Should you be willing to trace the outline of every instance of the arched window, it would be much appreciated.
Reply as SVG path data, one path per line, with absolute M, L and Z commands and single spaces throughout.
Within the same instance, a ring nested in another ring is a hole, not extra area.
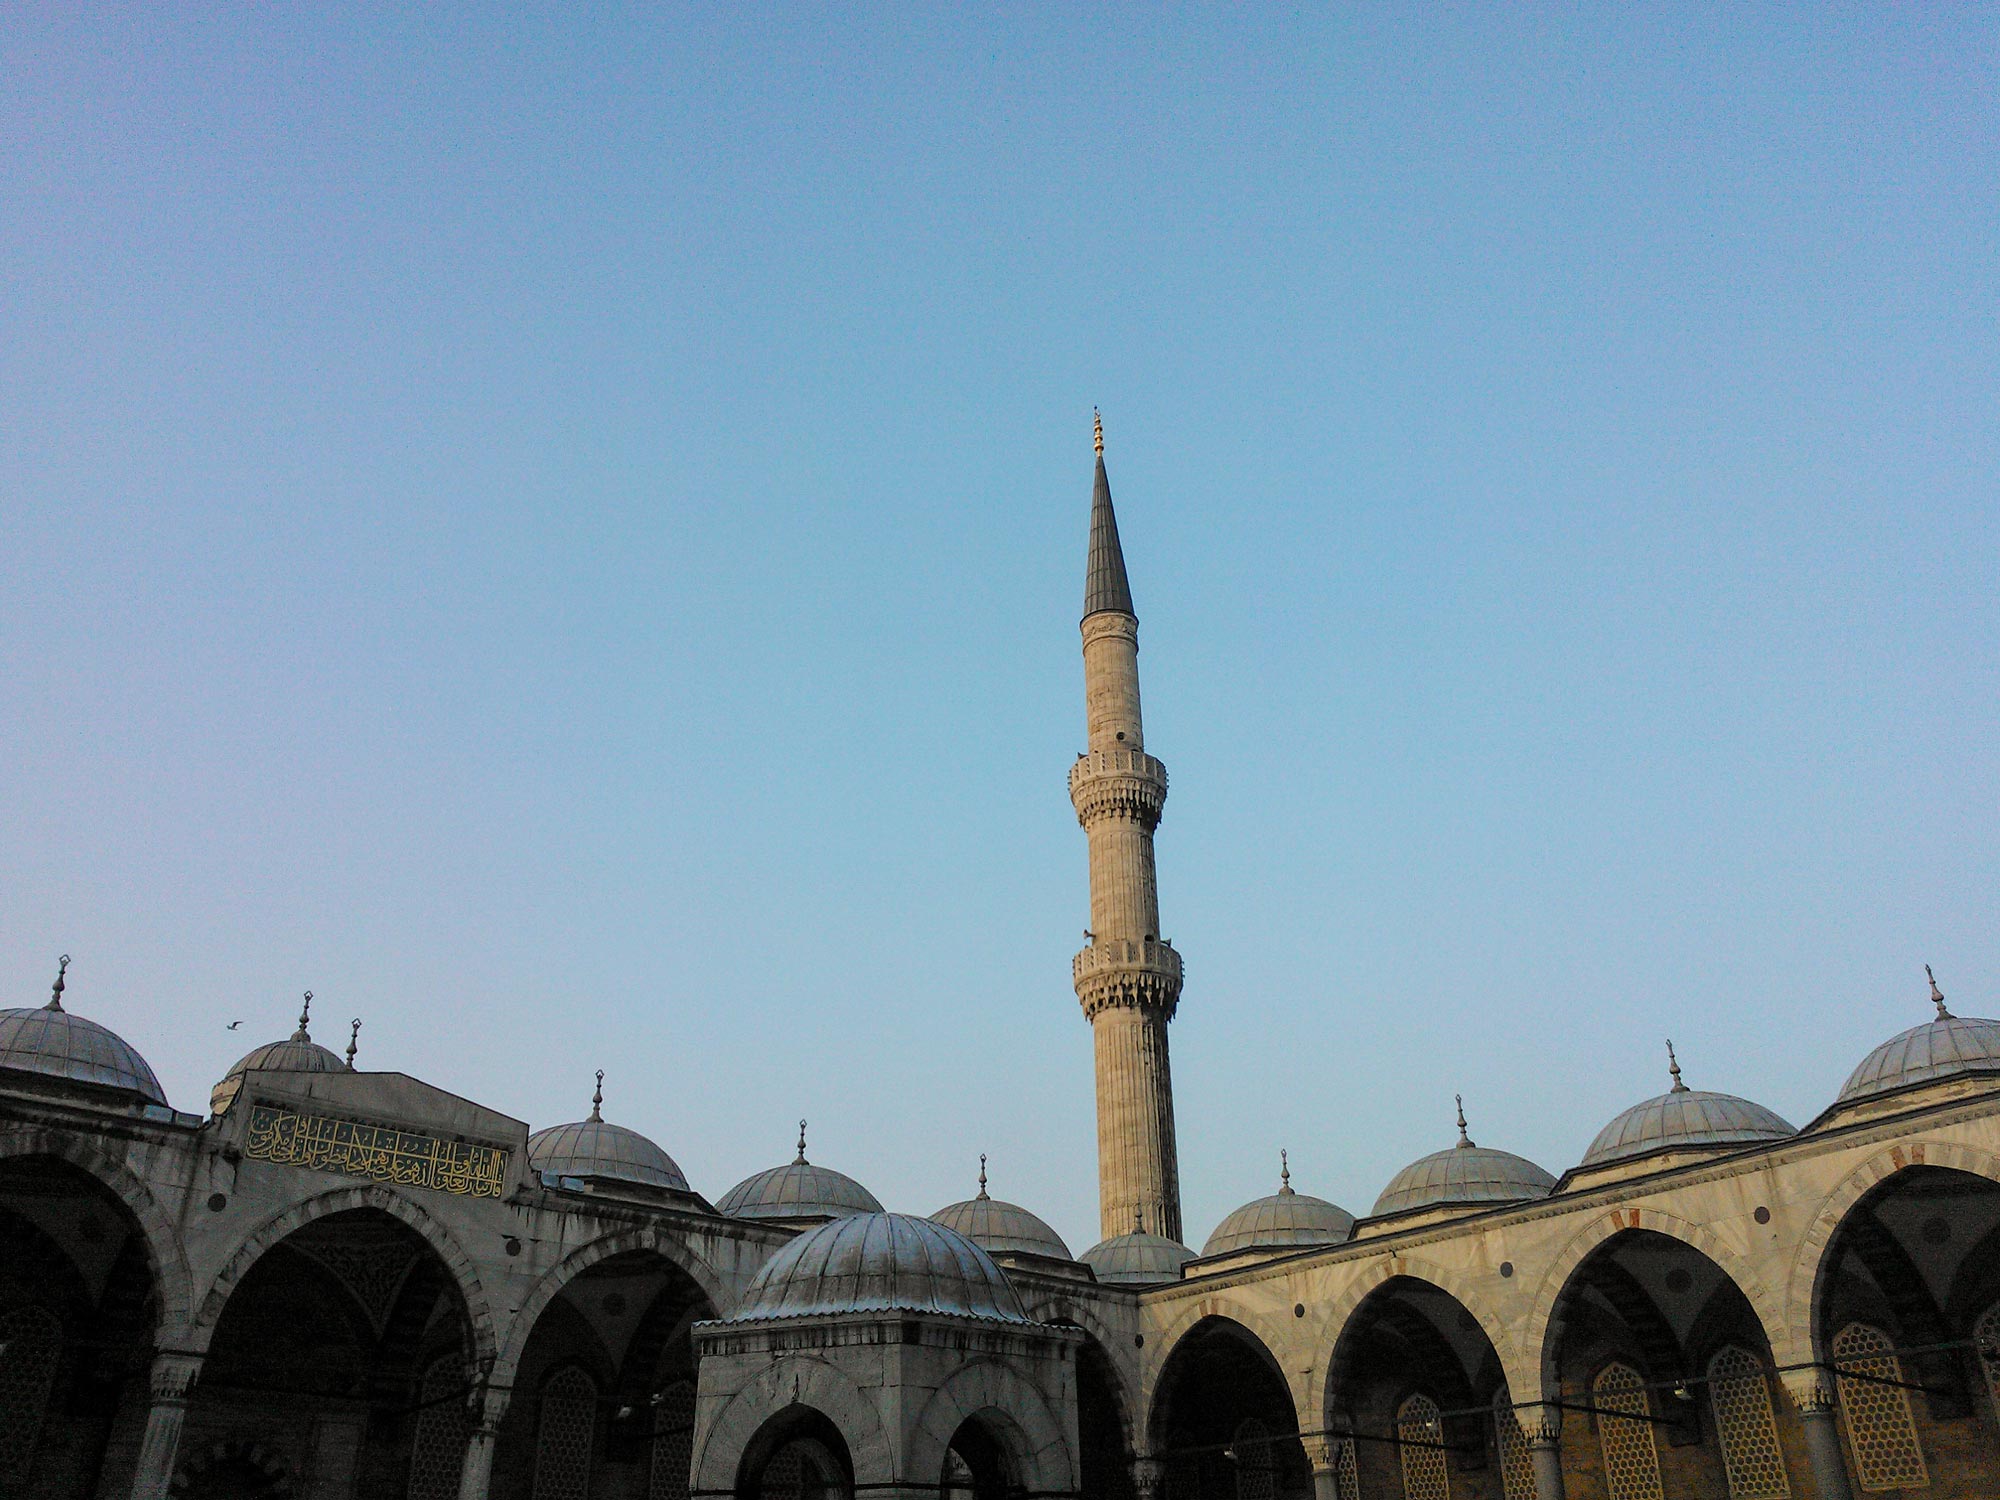
M 2000 1303 L 1996 1303 L 1975 1323 L 1974 1338 L 1991 1397 L 1994 1403 L 1996 1420 L 2000 1420 Z
M 12 1487 L 26 1481 L 34 1456 L 60 1357 L 62 1342 L 61 1323 L 54 1314 L 41 1307 L 23 1306 L 0 1314 L 0 1482 Z
M 1522 1426 L 1514 1409 L 1509 1390 L 1504 1384 L 1494 1395 L 1494 1420 L 1505 1500 L 1536 1500 L 1537 1495 L 1532 1458 Z
M 1276 1489 L 1276 1457 L 1269 1430 L 1264 1423 L 1253 1417 L 1240 1422 L 1233 1435 L 1237 1500 L 1274 1500 Z
M 459 1354 L 451 1353 L 434 1360 L 426 1369 L 420 1384 L 419 1409 L 414 1433 L 407 1500 L 457 1500 L 468 1436 L 467 1395 L 463 1364 Z
M 1862 1489 L 1870 1491 L 1925 1486 L 1929 1481 L 1925 1461 L 1917 1438 L 1900 1361 L 1888 1336 L 1880 1330 L 1858 1322 L 1841 1329 L 1832 1346 L 1840 1403 Z
M 593 1454 L 597 1389 L 590 1377 L 579 1367 L 567 1366 L 542 1385 L 532 1500 L 588 1500 Z
M 1593 1399 L 1610 1500 L 1664 1500 L 1648 1398 L 1642 1376 L 1630 1366 L 1616 1362 L 1604 1368 L 1593 1381 Z
M 652 1448 L 648 1500 L 688 1500 L 691 1475 L 692 1440 L 695 1412 L 695 1388 L 691 1383 L 681 1380 L 662 1391 L 654 1408 Z
M 1731 1345 L 1718 1352 L 1708 1364 L 1708 1388 L 1732 1500 L 1784 1500 L 1792 1494 L 1778 1439 L 1768 1379 L 1760 1362 L 1746 1350 Z
M 1339 1500 L 1362 1500 L 1355 1443 L 1351 1437 L 1341 1440 L 1337 1453 L 1335 1466 L 1336 1484 Z
M 1437 1402 L 1420 1393 L 1409 1396 L 1397 1410 L 1397 1430 L 1406 1500 L 1449 1500 L 1450 1494 L 1442 1418 Z

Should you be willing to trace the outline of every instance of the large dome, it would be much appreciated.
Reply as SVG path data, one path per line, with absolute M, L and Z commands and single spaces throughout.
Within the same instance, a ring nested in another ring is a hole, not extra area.
M 348 1065 L 336 1054 L 312 1041 L 308 1027 L 311 993 L 307 991 L 297 1030 L 288 1038 L 257 1047 L 237 1061 L 211 1091 L 210 1104 L 212 1115 L 220 1116 L 229 1109 L 240 1091 L 243 1075 L 253 1070 L 319 1073 L 348 1071 Z
M 875 1211 L 840 1218 L 809 1230 L 778 1251 L 756 1274 L 731 1322 L 862 1312 L 901 1311 L 1019 1323 L 1030 1322 L 1011 1284 L 986 1252 L 954 1231 L 921 1217 Z
M 2000 1072 L 2000 1020 L 1954 1017 L 1945 1007 L 1943 994 L 1932 979 L 1932 996 L 1938 1017 L 1901 1033 L 1871 1051 L 1850 1076 L 1838 1095 L 1838 1104 L 1890 1093 L 1909 1086 L 1958 1075 Z
M 1183 1266 L 1197 1257 L 1191 1249 L 1169 1238 L 1137 1230 L 1103 1240 L 1083 1253 L 1081 1260 L 1092 1269 L 1097 1282 L 1118 1285 L 1149 1285 L 1180 1280 Z
M 1628 1108 L 1603 1128 L 1587 1150 L 1581 1165 L 1589 1168 L 1669 1150 L 1718 1149 L 1786 1138 L 1797 1133 L 1793 1126 L 1763 1106 L 1733 1095 L 1688 1089 L 1683 1082 L 1669 1042 L 1671 1091 Z
M 1454 1146 L 1419 1159 L 1397 1173 L 1376 1201 L 1371 1214 L 1378 1217 L 1432 1206 L 1497 1204 L 1546 1197 L 1554 1188 L 1556 1179 L 1531 1161 L 1504 1151 L 1479 1147 L 1468 1138 L 1461 1104 L 1459 1115 L 1459 1142 Z
M 1025 1254 L 1069 1261 L 1075 1258 L 1057 1233 L 1036 1215 L 1018 1205 L 991 1198 L 987 1192 L 985 1159 L 982 1155 L 978 1195 L 973 1199 L 952 1204 L 933 1213 L 930 1220 L 966 1237 L 991 1254 Z
M 1281 1164 L 1281 1186 L 1277 1193 L 1253 1200 L 1229 1214 L 1207 1239 L 1200 1254 L 1209 1257 L 1251 1250 L 1279 1251 L 1343 1243 L 1351 1237 L 1356 1220 L 1350 1213 L 1330 1202 L 1296 1192 L 1290 1185 L 1288 1161 Z
M 755 1174 L 732 1188 L 717 1201 L 716 1208 L 725 1215 L 751 1219 L 790 1221 L 837 1218 L 884 1212 L 881 1204 L 861 1183 L 834 1170 L 809 1164 L 805 1152 L 805 1126 L 802 1120 L 797 1155 L 793 1162 Z
M 604 1121 L 601 1116 L 603 1072 L 599 1071 L 590 1116 L 583 1121 L 554 1126 L 531 1135 L 527 1142 L 530 1164 L 548 1180 L 562 1177 L 629 1183 L 682 1191 L 690 1190 L 686 1178 L 672 1158 L 653 1141 L 636 1131 Z
M 114 1032 L 96 1023 L 63 1010 L 61 1003 L 68 958 L 64 955 L 50 1001 L 43 1007 L 0 1010 L 0 1067 L 131 1093 L 154 1105 L 168 1103 L 157 1078 L 142 1056 Z

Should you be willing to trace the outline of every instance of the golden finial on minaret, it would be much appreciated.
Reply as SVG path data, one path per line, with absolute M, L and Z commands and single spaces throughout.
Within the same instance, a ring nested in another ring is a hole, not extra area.
M 1104 450 L 1104 441 L 1101 414 L 1095 406 L 1093 410 L 1094 426 L 1094 440 L 1096 456 L 1102 457 Z

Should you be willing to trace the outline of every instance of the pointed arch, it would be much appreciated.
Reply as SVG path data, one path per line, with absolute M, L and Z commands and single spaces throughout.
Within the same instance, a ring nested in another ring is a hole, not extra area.
M 846 1445 L 857 1486 L 882 1487 L 898 1481 L 894 1450 L 875 1399 L 832 1363 L 809 1353 L 790 1353 L 775 1359 L 751 1384 L 730 1397 L 712 1417 L 698 1413 L 693 1470 L 693 1492 L 720 1495 L 734 1492 L 743 1455 L 769 1421 L 797 1406 L 817 1413 L 833 1425 Z
M 90 1176 L 125 1205 L 138 1225 L 151 1273 L 161 1301 L 157 1340 L 162 1347 L 178 1347 L 186 1343 L 192 1318 L 193 1278 L 179 1232 L 143 1182 L 127 1166 L 86 1141 L 70 1134 L 32 1126 L 10 1124 L 0 1128 L 0 1160 L 44 1156 L 61 1160 Z
M 1816 1325 L 1818 1309 L 1831 1263 L 1826 1251 L 1849 1211 L 1868 1194 L 1894 1176 L 1917 1166 L 1961 1171 L 2000 1183 L 2000 1155 L 1956 1142 L 1918 1140 L 1887 1147 L 1866 1158 L 1825 1195 L 1793 1253 L 1780 1329 L 1782 1337 L 1773 1339 L 1772 1346 L 1779 1365 L 1801 1364 L 1814 1360 L 1823 1341 Z
M 1331 1376 L 1334 1355 L 1355 1317 L 1369 1297 L 1389 1282 L 1400 1279 L 1425 1282 L 1450 1296 L 1477 1320 L 1500 1362 L 1504 1378 L 1513 1389 L 1537 1389 L 1538 1384 L 1523 1381 L 1517 1345 L 1511 1331 L 1467 1276 L 1417 1256 L 1393 1254 L 1363 1264 L 1326 1313 L 1313 1324 L 1314 1367 L 1306 1379 L 1310 1401 L 1303 1409 L 1315 1413 L 1317 1426 L 1334 1427 L 1334 1406 L 1339 1394 L 1333 1387 Z
M 1017 1482 L 1031 1492 L 1073 1493 L 1078 1487 L 1078 1463 L 1064 1436 L 1062 1425 L 1042 1392 L 1010 1367 L 990 1359 L 979 1359 L 960 1367 L 930 1396 L 911 1431 L 906 1477 L 920 1483 L 923 1476 L 940 1473 L 952 1439 L 964 1423 L 977 1417 L 1008 1452 L 1015 1466 Z
M 1560 1301 L 1584 1261 L 1609 1241 L 1632 1230 L 1647 1230 L 1682 1243 L 1706 1257 L 1731 1279 L 1750 1305 L 1773 1353 L 1783 1347 L 1784 1319 L 1780 1298 L 1765 1282 L 1749 1259 L 1707 1228 L 1651 1206 L 1616 1208 L 1589 1221 L 1568 1243 L 1543 1274 L 1525 1333 L 1529 1346 L 1522 1351 L 1525 1380 L 1516 1388 L 1535 1391 L 1538 1399 L 1555 1399 L 1559 1394 L 1553 1366 L 1553 1322 Z
M 1271 1320 L 1263 1312 L 1225 1295 L 1212 1295 L 1193 1299 L 1183 1305 L 1169 1323 L 1149 1338 L 1143 1375 L 1149 1409 L 1158 1405 L 1158 1384 L 1173 1356 L 1198 1326 L 1212 1319 L 1235 1323 L 1253 1338 L 1283 1382 L 1294 1409 L 1294 1419 L 1300 1431 L 1311 1429 L 1308 1376 L 1292 1366 L 1297 1360 L 1286 1361 L 1285 1354 L 1298 1346 L 1299 1334 Z
M 671 1233 L 658 1226 L 645 1226 L 603 1236 L 576 1248 L 540 1277 L 511 1320 L 505 1342 L 495 1360 L 491 1382 L 504 1388 L 511 1385 L 537 1322 L 552 1300 L 577 1276 L 616 1256 L 638 1252 L 654 1253 L 693 1280 L 715 1316 L 726 1316 L 733 1303 L 716 1271 Z
M 472 1337 L 474 1361 L 490 1364 L 497 1352 L 491 1307 L 476 1270 L 448 1230 L 420 1206 L 398 1192 L 376 1183 L 332 1190 L 300 1202 L 267 1220 L 248 1236 L 211 1283 L 189 1327 L 190 1352 L 206 1352 L 230 1297 L 245 1275 L 268 1250 L 301 1228 L 331 1215 L 370 1208 L 396 1219 L 417 1234 L 444 1264 L 464 1303 Z

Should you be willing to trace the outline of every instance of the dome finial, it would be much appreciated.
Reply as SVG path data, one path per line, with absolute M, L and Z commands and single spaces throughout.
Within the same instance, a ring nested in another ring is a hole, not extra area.
M 308 1026 L 310 1005 L 313 999 L 313 992 L 309 990 L 304 992 L 301 1012 L 297 1031 L 292 1039 L 296 1041 L 311 1041 Z
M 1953 1018 L 1946 1006 L 1945 997 L 1936 981 L 1930 965 L 1926 964 L 1925 969 L 1931 988 L 1931 997 L 1936 1007 L 1939 1019 L 1949 1019 Z M 58 989 L 60 989 L 60 979 L 58 979 Z
M 1281 1148 L 1281 1180 L 1280 1195 L 1294 1194 L 1290 1182 L 1287 1148 Z
M 59 959 L 58 973 L 52 987 L 51 999 L 45 1008 L 57 1012 L 62 1012 L 61 996 L 65 989 L 65 978 L 66 970 L 72 960 L 68 954 L 62 954 Z
M 1101 414 L 1096 407 L 1093 407 L 1094 429 L 1094 444 L 1096 454 L 1101 457 L 1104 451 L 1104 441 Z
M 1666 1044 L 1670 1065 L 1670 1074 L 1672 1081 L 1671 1093 L 1689 1092 L 1683 1081 L 1672 1041 L 1668 1039 Z
M 595 1073 L 596 1086 L 592 1097 L 592 1108 L 589 1120 L 593 1122 L 601 1122 L 601 1106 L 603 1101 L 602 1088 L 602 1082 L 605 1075 L 603 1069 L 598 1069 Z
M 807 1121 L 803 1117 L 799 1122 L 799 1136 L 797 1148 L 797 1155 L 794 1164 L 801 1165 L 807 1164 L 806 1147 L 806 1133 Z
M 1462 1094 L 1455 1094 L 1454 1098 L 1457 1111 L 1457 1127 L 1459 1139 L 1457 1143 L 1459 1147 L 1469 1148 L 1476 1144 L 1471 1141 L 1467 1132 L 1467 1123 L 1463 1107 Z
M 987 1153 L 980 1153 L 980 1167 L 978 1179 L 978 1192 L 976 1196 L 976 1201 L 986 1201 L 990 1199 L 987 1188 Z
M 354 1061 L 358 1048 L 358 1033 L 362 1025 L 360 1018 L 353 1018 L 350 1025 L 350 1038 L 346 1051 L 346 1063 L 349 1071 L 354 1071 Z

